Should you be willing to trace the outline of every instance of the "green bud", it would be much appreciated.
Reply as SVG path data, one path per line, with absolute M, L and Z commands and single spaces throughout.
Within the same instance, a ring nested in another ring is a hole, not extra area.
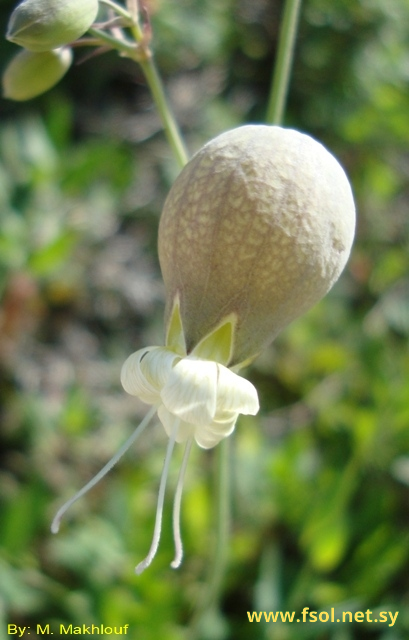
M 24 50 L 20 51 L 11 61 L 6 68 L 2 78 L 3 86 L 3 97 L 18 101 L 25 101 L 43 93 L 56 84 L 64 75 L 70 66 L 72 61 L 72 51 L 68 48 L 63 48 L 52 51 L 40 52 L 35 52 Z
M 38 52 L 51 50 L 75 41 L 87 31 L 95 20 L 98 10 L 98 0 L 25 0 L 17 6 L 11 15 L 8 26 L 7 39 L 27 49 Z
M 255 357 L 286 325 L 320 300 L 337 280 L 347 261 L 353 240 L 355 224 L 355 209 L 349 181 L 339 163 L 320 143 L 299 132 L 274 126 L 250 125 L 228 131 L 206 144 L 181 171 L 166 200 L 159 227 L 159 257 L 167 294 L 166 316 L 169 341 L 173 340 L 175 313 L 179 313 L 188 354 L 218 327 L 230 324 L 233 332 L 229 366 L 236 366 Z

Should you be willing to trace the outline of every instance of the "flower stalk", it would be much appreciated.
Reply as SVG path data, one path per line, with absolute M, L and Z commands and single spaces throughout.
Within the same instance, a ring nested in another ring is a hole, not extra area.
M 167 140 L 180 169 L 188 162 L 188 153 L 181 132 L 167 100 L 161 79 L 156 67 L 149 44 L 149 37 L 129 13 L 122 11 L 121 15 L 127 20 L 131 21 L 130 31 L 134 38 L 134 42 L 126 38 L 121 30 L 115 28 L 115 35 L 107 33 L 101 29 L 93 28 L 89 29 L 89 34 L 102 46 L 107 46 L 111 49 L 115 49 L 122 55 L 133 60 L 140 65 L 160 116 Z M 109 3 L 111 7 L 115 3 Z M 117 36 L 118 31 L 121 37 Z
M 150 47 L 151 34 L 149 25 L 141 26 L 139 19 L 139 7 L 136 1 L 128 2 L 129 11 L 109 0 L 102 1 L 124 19 L 126 27 L 132 36 L 133 40 L 129 40 L 121 29 L 115 28 L 110 35 L 102 30 L 94 27 L 89 30 L 90 34 L 100 41 L 100 44 L 116 49 L 120 54 L 133 60 L 140 65 L 161 118 L 166 137 L 180 169 L 188 162 L 188 153 L 181 132 L 167 100 L 162 81 L 156 67 Z
M 177 123 L 169 106 L 166 97 L 162 82 L 152 57 L 138 61 L 143 71 L 162 121 L 165 133 L 176 160 L 180 169 L 183 168 L 188 161 L 188 153 L 184 141 Z
M 270 94 L 266 116 L 266 123 L 275 124 L 282 124 L 290 80 L 292 65 L 301 5 L 302 0 L 286 0 L 284 8 L 283 18 L 280 30 L 276 61 L 274 69 Z

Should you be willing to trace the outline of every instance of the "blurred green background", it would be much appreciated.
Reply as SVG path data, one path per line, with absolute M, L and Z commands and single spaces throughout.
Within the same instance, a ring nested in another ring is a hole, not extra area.
M 0 420 L 1 424 L 0 635 L 6 639 L 9 623 L 31 627 L 31 639 L 37 638 L 36 625 L 82 624 L 130 625 L 128 636 L 139 640 L 209 638 L 216 640 L 359 640 L 403 640 L 409 636 L 409 183 L 409 6 L 406 0 L 304 0 L 285 124 L 316 136 L 338 157 L 352 180 L 359 217 L 356 243 L 347 269 L 331 293 L 307 315 L 290 325 L 247 373 L 260 392 L 261 414 L 240 419 L 232 443 L 232 520 L 229 559 L 218 616 L 207 616 L 200 633 L 193 634 L 189 620 L 204 587 L 215 536 L 213 454 L 195 449 L 186 477 L 182 519 L 185 559 L 179 571 L 172 571 L 171 500 L 166 503 L 161 547 L 152 567 L 138 578 L 132 570 L 149 549 L 160 473 L 167 439 L 161 426 L 152 427 L 103 482 L 74 507 L 56 536 L 50 535 L 49 524 L 57 508 L 96 472 L 117 449 L 144 414 L 146 406 L 123 392 L 118 379 L 124 358 L 139 347 L 163 342 L 163 291 L 156 253 L 157 226 L 164 198 L 178 172 L 139 68 L 112 53 L 75 65 L 57 88 L 29 103 L 0 102 Z M 283 2 L 272 0 L 149 0 L 156 58 L 191 153 L 215 134 L 242 123 L 264 121 Z M 300 611 L 305 605 L 316 611 L 368 611 L 400 611 L 396 623 L 249 623 L 246 611 Z M 18 48 L 1 40 L 0 61 L 2 69 Z M 13 2 L 1 0 L 0 21 L 4 33 Z M 169 496 L 175 485 L 180 456 L 177 450 L 170 479 Z

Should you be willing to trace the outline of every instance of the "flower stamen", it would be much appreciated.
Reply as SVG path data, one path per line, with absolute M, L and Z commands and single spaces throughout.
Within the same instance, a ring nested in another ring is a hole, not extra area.
M 173 511 L 173 529 L 175 549 L 175 556 L 170 566 L 175 569 L 179 567 L 182 561 L 183 555 L 183 548 L 180 530 L 180 516 L 181 500 L 182 496 L 184 479 L 191 448 L 193 441 L 193 437 L 190 437 L 187 441 L 179 474 L 174 500 Z
M 136 429 L 104 467 L 83 487 L 59 509 L 54 518 L 51 525 L 51 530 L 55 535 L 59 531 L 61 519 L 70 507 L 83 496 L 92 488 L 107 474 L 126 452 L 146 428 L 156 412 L 157 407 L 153 406 L 148 412 Z
M 180 420 L 176 418 L 173 423 L 171 432 L 168 444 L 163 468 L 161 476 L 158 497 L 155 521 L 154 531 L 151 546 L 147 555 L 135 568 L 135 574 L 140 575 L 151 563 L 156 554 L 159 544 L 160 539 L 164 500 L 167 480 L 170 462 L 176 440 Z

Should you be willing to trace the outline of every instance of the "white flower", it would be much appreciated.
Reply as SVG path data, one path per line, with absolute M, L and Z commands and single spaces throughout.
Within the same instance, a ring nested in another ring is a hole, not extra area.
M 320 300 L 337 280 L 348 258 L 354 236 L 355 210 L 351 189 L 343 169 L 329 152 L 309 136 L 279 127 L 252 125 L 237 128 L 212 140 L 197 153 L 179 175 L 166 200 L 159 228 L 158 252 L 166 290 L 166 346 L 145 348 L 131 355 L 123 365 L 121 380 L 126 391 L 153 406 L 134 433 L 102 471 L 58 512 L 51 528 L 55 532 L 67 508 L 93 486 L 117 461 L 141 433 L 156 412 L 169 438 L 159 489 L 154 534 L 149 554 L 136 568 L 137 574 L 149 566 L 158 548 L 168 470 L 175 442 L 186 443 L 174 499 L 173 526 L 176 554 L 171 566 L 175 568 L 181 563 L 180 508 L 184 475 L 193 441 L 206 450 L 213 447 L 233 432 L 239 414 L 256 414 L 259 408 L 257 393 L 252 384 L 237 374 L 238 370 L 251 361 L 285 326 Z
M 180 507 L 183 483 L 187 462 L 193 440 L 204 449 L 212 448 L 233 432 L 239 414 L 257 414 L 259 407 L 257 391 L 251 383 L 219 362 L 202 356 L 217 355 L 223 360 L 223 354 L 230 358 L 232 347 L 233 328 L 234 320 L 230 318 L 197 345 L 190 355 L 186 354 L 183 330 L 181 323 L 179 304 L 176 299 L 167 338 L 168 347 L 150 347 L 137 351 L 128 358 L 122 367 L 121 380 L 124 389 L 130 394 L 149 404 L 153 404 L 169 438 L 168 446 L 159 489 L 155 528 L 151 547 L 147 556 L 135 569 L 140 574 L 151 562 L 157 550 L 159 542 L 165 489 L 171 456 L 175 442 L 187 442 L 175 495 L 173 514 L 173 525 L 176 554 L 171 566 L 176 569 L 182 560 L 182 547 L 180 531 Z
M 144 402 L 157 405 L 158 416 L 170 438 L 174 421 L 178 418 L 178 424 L 175 434 L 175 442 L 182 443 L 192 436 L 200 447 L 207 449 L 215 446 L 225 437 L 232 433 L 239 414 L 256 414 L 259 408 L 257 392 L 251 383 L 218 362 L 201 359 L 193 353 L 183 358 L 171 350 L 160 347 L 152 347 L 135 352 L 129 357 L 122 368 L 121 381 L 124 388 L 129 394 L 137 396 Z
M 165 491 L 170 462 L 175 443 L 186 443 L 185 450 L 175 494 L 173 512 L 173 527 L 175 546 L 175 557 L 171 565 L 174 569 L 180 565 L 183 553 L 180 531 L 180 509 L 184 477 L 193 439 L 203 449 L 210 449 L 233 432 L 239 414 L 257 414 L 259 407 L 257 391 L 251 383 L 211 357 L 215 357 L 224 362 L 229 360 L 232 352 L 235 319 L 231 317 L 202 340 L 188 356 L 186 350 L 178 300 L 176 300 L 169 325 L 166 347 L 147 347 L 132 354 L 123 365 L 121 375 L 122 386 L 128 393 L 153 406 L 145 418 L 121 449 L 97 475 L 59 510 L 52 524 L 52 531 L 57 533 L 61 518 L 70 506 L 98 482 L 112 467 L 142 432 L 156 412 L 169 438 L 159 489 L 155 526 L 151 547 L 145 559 L 136 566 L 136 573 L 141 573 L 152 562 L 159 544 Z

